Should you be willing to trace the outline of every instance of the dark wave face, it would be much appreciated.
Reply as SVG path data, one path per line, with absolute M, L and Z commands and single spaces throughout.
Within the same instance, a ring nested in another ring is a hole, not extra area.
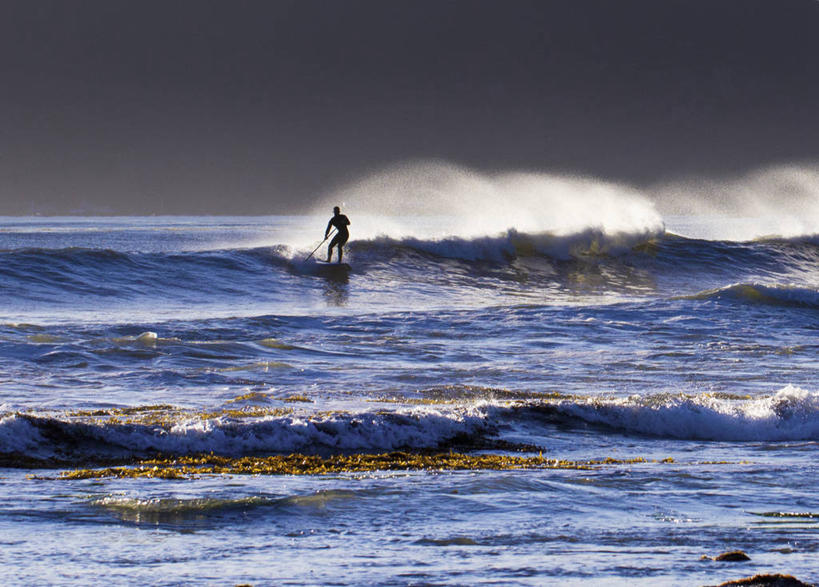
M 67 249 L 22 249 L 0 253 L 4 289 L 10 298 L 41 301 L 56 304 L 97 303 L 108 299 L 115 300 L 165 299 L 196 303 L 203 301 L 203 294 L 216 298 L 237 295 L 253 298 L 262 287 L 271 285 L 271 271 L 282 258 L 274 249 L 204 251 L 198 252 L 162 253 L 122 252 L 106 249 L 71 248 Z

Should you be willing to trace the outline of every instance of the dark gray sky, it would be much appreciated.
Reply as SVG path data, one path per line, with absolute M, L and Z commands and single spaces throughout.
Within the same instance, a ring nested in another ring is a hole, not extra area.
M 285 213 L 310 209 L 314 195 L 369 171 L 403 160 L 437 158 L 487 171 L 522 170 L 573 172 L 641 185 L 668 179 L 733 174 L 767 165 L 819 161 L 819 2 L 812 0 L 495 0 L 250 1 L 166 0 L 3 0 L 0 8 L 0 214 L 88 212 L 141 213 Z

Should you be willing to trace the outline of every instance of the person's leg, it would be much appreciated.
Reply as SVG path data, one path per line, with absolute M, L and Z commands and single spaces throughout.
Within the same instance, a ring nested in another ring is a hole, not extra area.
M 347 241 L 347 238 L 340 238 L 337 245 L 338 249 L 338 261 L 339 265 L 342 262 L 343 248 Z
M 336 234 L 331 241 L 329 246 L 328 248 L 328 252 L 327 263 L 331 262 L 332 254 L 333 247 L 339 244 L 339 240 L 338 235 L 339 234 Z M 341 247 L 339 245 L 339 251 Z

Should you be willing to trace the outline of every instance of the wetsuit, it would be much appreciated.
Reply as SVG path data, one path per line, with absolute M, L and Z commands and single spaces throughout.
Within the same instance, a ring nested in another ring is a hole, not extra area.
M 328 250 L 328 257 L 327 261 L 331 262 L 332 250 L 334 246 L 338 246 L 338 262 L 341 262 L 343 253 L 342 248 L 349 238 L 349 232 L 347 226 L 351 223 L 345 214 L 338 214 L 329 220 L 325 235 L 325 239 L 333 226 L 337 229 L 337 233 L 330 242 Z

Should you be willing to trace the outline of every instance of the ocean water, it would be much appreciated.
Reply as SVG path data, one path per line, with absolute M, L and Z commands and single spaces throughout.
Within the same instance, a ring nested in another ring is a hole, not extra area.
M 506 584 L 713 584 L 758 573 L 790 573 L 805 581 L 819 581 L 819 513 L 817 447 L 819 436 L 819 237 L 809 234 L 732 240 L 724 235 L 747 219 L 677 217 L 614 231 L 593 225 L 539 233 L 522 230 L 460 234 L 441 216 L 403 218 L 404 231 L 380 230 L 396 222 L 351 215 L 350 271 L 306 261 L 328 219 L 311 217 L 0 218 L 0 559 L 6 583 L 19 584 Z M 69 479 L 63 472 L 117 465 L 133 468 L 139 459 L 203 454 L 235 458 L 298 454 L 326 457 L 396 452 L 541 457 L 597 464 L 581 468 L 353 470 L 311 475 L 202 474 L 180 479 L 115 477 Z M 703 559 L 736 548 L 752 558 L 736 564 Z

